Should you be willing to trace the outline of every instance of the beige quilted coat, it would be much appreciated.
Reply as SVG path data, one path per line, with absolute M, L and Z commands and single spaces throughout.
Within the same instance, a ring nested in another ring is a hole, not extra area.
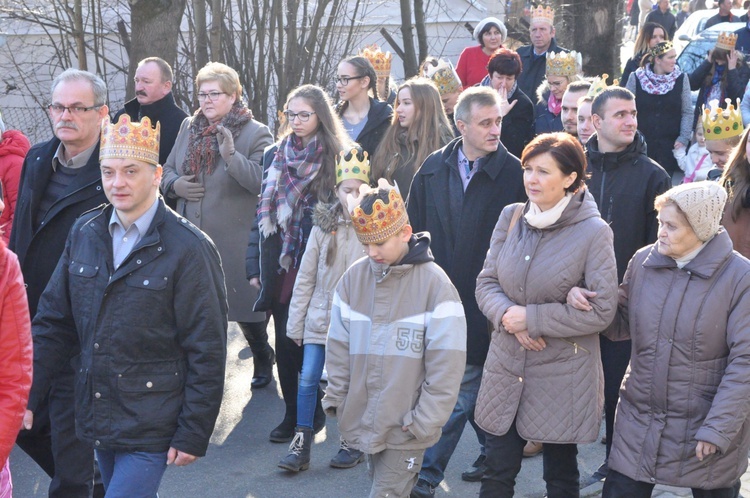
M 598 334 L 606 328 L 614 317 L 617 305 L 617 278 L 612 231 L 601 218 L 593 197 L 586 189 L 576 193 L 556 223 L 545 229 L 532 228 L 522 217 L 507 238 L 510 220 L 518 204 L 510 205 L 504 209 L 495 228 L 484 267 L 477 280 L 476 298 L 480 308 L 494 326 L 477 402 L 475 417 L 480 427 L 493 435 L 505 435 L 515 418 L 518 433 L 527 440 L 555 443 L 587 443 L 596 440 L 599 431 L 603 402 L 603 381 Z M 528 333 L 533 338 L 543 337 L 548 346 L 540 352 L 526 351 L 512 334 L 507 333 L 501 324 L 503 313 L 514 304 L 526 306 Z M 579 284 L 598 293 L 592 301 L 593 311 L 578 311 L 565 304 L 568 291 Z

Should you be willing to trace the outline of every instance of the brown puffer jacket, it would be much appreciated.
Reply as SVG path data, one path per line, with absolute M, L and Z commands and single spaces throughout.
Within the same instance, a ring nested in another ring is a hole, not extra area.
M 585 443 L 594 441 L 598 437 L 603 401 L 603 381 L 598 334 L 608 326 L 616 312 L 617 278 L 612 231 L 602 219 L 591 194 L 585 189 L 575 194 L 557 222 L 545 229 L 532 228 L 522 217 L 507 238 L 507 231 L 517 204 L 505 207 L 495 228 L 484 268 L 478 277 L 476 295 L 479 307 L 495 327 L 476 405 L 475 419 L 481 428 L 492 434 L 504 435 L 515 418 L 518 432 L 524 439 L 552 443 Z M 543 337 L 548 346 L 540 352 L 525 351 L 514 336 L 506 332 L 501 323 L 502 317 L 509 306 L 516 305 L 526 306 L 528 333 L 533 338 Z M 591 303 L 594 310 L 586 312 L 576 310 L 565 304 L 568 291 L 579 284 L 598 293 Z
M 605 334 L 613 339 L 632 339 L 632 358 L 620 392 L 609 467 L 638 481 L 706 489 L 729 487 L 745 472 L 750 444 L 750 425 L 747 420 L 750 402 L 750 262 L 732 251 L 732 242 L 723 228 L 684 269 L 678 269 L 673 259 L 659 254 L 655 245 L 645 247 L 635 254 L 628 267 L 620 292 L 620 310 L 614 324 Z M 716 444 L 720 452 L 699 461 L 694 453 L 698 440 Z

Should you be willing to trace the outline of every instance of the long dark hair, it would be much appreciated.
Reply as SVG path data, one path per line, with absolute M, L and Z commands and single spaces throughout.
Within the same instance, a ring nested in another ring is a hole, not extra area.
M 747 196 L 750 185 L 750 165 L 746 151 L 750 132 L 750 127 L 744 131 L 739 144 L 735 146 L 719 181 L 722 186 L 727 190 L 728 196 L 728 202 L 731 207 L 731 212 L 732 220 L 736 222 L 738 216 L 743 208 L 743 201 Z
M 315 178 L 311 183 L 309 188 L 319 201 L 329 202 L 334 196 L 332 188 L 335 184 L 335 156 L 342 150 L 352 147 L 352 143 L 340 119 L 333 111 L 331 99 L 321 87 L 308 84 L 296 88 L 289 93 L 284 107 L 285 111 L 290 101 L 296 98 L 302 99 L 312 107 L 319 122 L 318 128 L 316 132 L 317 139 L 321 141 L 323 152 L 321 168 Z M 278 137 L 280 141 L 294 133 L 285 117 L 282 121 Z

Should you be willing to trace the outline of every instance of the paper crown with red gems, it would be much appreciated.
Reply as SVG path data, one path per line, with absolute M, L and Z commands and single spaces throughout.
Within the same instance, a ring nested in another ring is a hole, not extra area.
M 731 99 L 725 99 L 727 104 L 726 109 L 719 108 L 718 100 L 711 100 L 708 105 L 703 107 L 702 123 L 706 140 L 720 140 L 735 137 L 742 134 L 744 130 L 742 117 L 738 100 L 736 106 L 731 103 Z
M 132 122 L 127 114 L 123 114 L 116 123 L 110 123 L 106 117 L 101 124 L 100 160 L 115 158 L 133 159 L 146 162 L 155 165 L 159 165 L 160 123 L 156 122 L 156 127 L 152 128 L 150 119 L 146 117 L 142 118 L 141 122 Z
M 408 222 L 408 217 L 404 202 L 396 186 L 390 185 L 387 180 L 380 178 L 376 188 L 371 188 L 367 184 L 360 186 L 359 194 L 356 198 L 350 194 L 347 199 L 352 221 L 352 225 L 359 240 L 363 244 L 370 244 L 381 243 L 399 232 Z M 388 192 L 387 203 L 379 198 L 373 203 L 371 213 L 367 214 L 360 206 L 363 199 L 369 194 L 374 194 L 384 189 Z

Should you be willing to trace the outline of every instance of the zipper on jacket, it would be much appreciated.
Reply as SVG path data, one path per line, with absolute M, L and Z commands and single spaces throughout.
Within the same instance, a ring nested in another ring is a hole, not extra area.
M 577 354 L 579 348 L 583 351 L 587 353 L 590 353 L 590 351 L 582 346 L 579 346 L 576 342 L 561 338 L 561 340 L 569 344 L 574 347 L 574 354 Z
M 612 223 L 613 201 L 614 203 L 613 196 L 610 196 L 609 201 L 606 219 L 607 223 L 610 224 Z

